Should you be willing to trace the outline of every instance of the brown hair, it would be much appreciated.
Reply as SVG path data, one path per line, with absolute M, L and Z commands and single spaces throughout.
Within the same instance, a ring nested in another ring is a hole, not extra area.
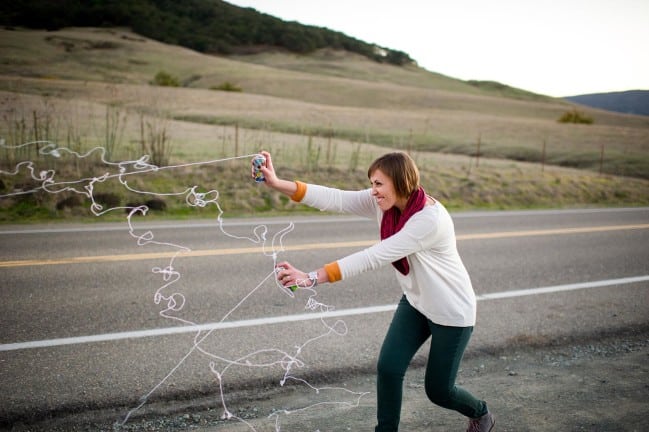
M 403 152 L 392 152 L 384 155 L 375 160 L 368 169 L 368 179 L 378 169 L 392 179 L 396 192 L 400 197 L 407 198 L 419 187 L 420 177 L 418 169 L 412 158 L 407 154 Z

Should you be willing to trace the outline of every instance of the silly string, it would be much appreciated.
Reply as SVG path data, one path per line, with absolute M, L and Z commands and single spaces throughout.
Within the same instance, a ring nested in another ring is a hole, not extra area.
M 195 185 L 178 192 L 161 193 L 138 189 L 128 182 L 131 178 L 149 173 L 191 167 L 217 164 L 240 159 L 250 160 L 255 154 L 166 166 L 157 166 L 149 162 L 149 156 L 145 155 L 135 160 L 112 162 L 107 160 L 105 148 L 97 147 L 85 153 L 80 153 L 57 145 L 50 141 L 35 141 L 16 146 L 6 146 L 4 140 L 0 140 L 0 148 L 16 153 L 29 147 L 37 147 L 43 159 L 49 158 L 53 160 L 71 158 L 78 160 L 96 158 L 100 159 L 99 169 L 104 170 L 100 174 L 87 177 L 68 180 L 61 179 L 55 169 L 38 169 L 38 162 L 28 160 L 17 162 L 12 170 L 0 170 L 0 177 L 27 177 L 32 186 L 0 195 L 0 199 L 41 192 L 52 194 L 70 193 L 79 195 L 90 201 L 89 210 L 98 217 L 114 211 L 125 215 L 129 234 L 135 241 L 138 247 L 162 246 L 173 251 L 171 258 L 163 265 L 154 267 L 150 270 L 161 278 L 161 284 L 153 293 L 153 303 L 160 306 L 159 316 L 189 326 L 195 326 L 199 324 L 179 315 L 186 303 L 186 296 L 181 292 L 175 291 L 173 286 L 181 280 L 183 274 L 175 268 L 176 258 L 192 250 L 185 245 L 157 241 L 152 230 L 139 230 L 134 223 L 134 216 L 145 216 L 150 208 L 146 205 L 105 207 L 95 198 L 95 186 L 111 180 L 117 180 L 122 187 L 135 194 L 160 197 L 182 197 L 188 207 L 202 208 L 212 205 L 217 208 L 217 220 L 220 231 L 227 237 L 261 246 L 263 256 L 268 258 L 268 271 L 254 288 L 244 295 L 236 305 L 220 317 L 218 323 L 224 322 L 257 292 L 266 288 L 268 280 L 273 280 L 278 294 L 296 298 L 295 293 L 283 287 L 275 277 L 278 256 L 285 251 L 284 245 L 285 237 L 295 229 L 293 222 L 269 237 L 268 227 L 263 224 L 255 226 L 250 235 L 243 236 L 231 234 L 226 230 L 217 190 L 203 190 Z M 281 417 L 325 405 L 356 407 L 365 394 L 335 387 L 317 387 L 296 375 L 295 371 L 306 366 L 303 355 L 308 346 L 328 336 L 344 336 L 348 330 L 344 321 L 336 320 L 331 324 L 324 318 L 319 318 L 324 330 L 321 334 L 296 344 L 291 352 L 277 348 L 262 348 L 230 358 L 205 348 L 204 343 L 216 330 L 197 330 L 191 347 L 158 383 L 139 399 L 139 403 L 131 409 L 116 424 L 120 426 L 126 424 L 132 416 L 146 404 L 154 393 L 181 368 L 192 354 L 201 354 L 206 360 L 206 365 L 216 378 L 220 404 L 223 410 L 222 418 L 242 422 L 253 431 L 257 431 L 252 423 L 234 414 L 226 402 L 224 385 L 229 371 L 232 367 L 261 368 L 281 368 L 283 372 L 277 383 L 283 387 L 288 380 L 302 384 L 317 395 L 333 393 L 334 400 L 318 402 L 293 410 L 277 410 L 267 416 L 278 432 L 281 428 Z M 317 291 L 312 288 L 301 287 L 301 293 L 309 293 L 304 308 L 317 314 L 332 311 L 333 307 L 317 301 Z M 341 396 L 346 395 L 348 401 L 340 401 Z

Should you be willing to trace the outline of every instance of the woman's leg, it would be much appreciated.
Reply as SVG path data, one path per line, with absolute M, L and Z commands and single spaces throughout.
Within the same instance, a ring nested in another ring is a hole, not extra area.
M 376 432 L 392 432 L 398 430 L 401 409 L 403 381 L 406 370 L 413 356 L 430 335 L 427 319 L 410 305 L 404 295 L 400 301 L 383 343 L 380 353 L 377 366 L 377 416 L 378 424 L 375 429 Z
M 426 394 L 431 401 L 440 406 L 457 411 L 470 418 L 477 418 L 487 413 L 487 406 L 485 402 L 476 398 L 467 391 L 455 385 L 456 376 L 465 349 L 472 333 L 473 327 L 450 327 L 438 325 L 428 320 L 431 337 L 431 342 L 425 381 Z

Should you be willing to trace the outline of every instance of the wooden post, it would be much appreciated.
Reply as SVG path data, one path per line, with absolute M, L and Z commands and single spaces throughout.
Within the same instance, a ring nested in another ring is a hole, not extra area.
M 601 147 L 600 155 L 599 174 L 602 175 L 603 171 L 604 150 L 604 144 L 602 144 Z
M 33 114 L 33 122 L 34 140 L 36 143 L 36 156 L 38 157 L 40 150 L 40 142 L 39 144 L 40 138 L 38 120 L 38 116 L 36 111 L 34 109 Z M 31 156 L 31 151 L 30 153 L 30 158 Z
M 144 118 L 143 120 L 144 115 L 140 112 L 140 151 L 142 155 L 146 154 L 147 152 L 145 143 L 144 122 Z
M 226 147 L 226 143 L 227 127 L 224 123 L 222 130 L 222 147 L 221 154 L 222 152 L 222 157 L 226 157 L 227 153 Z
M 542 168 L 542 172 L 544 172 L 544 168 L 546 156 L 546 141 L 545 139 L 543 140 L 541 158 Z
M 235 151 L 234 153 L 237 157 L 239 154 L 239 128 L 238 123 L 239 122 L 235 123 Z
M 480 152 L 481 140 L 481 134 L 479 134 L 477 142 L 476 161 L 476 169 L 479 165 Z
M 326 158 L 326 162 L 328 166 L 331 166 L 331 152 L 333 132 L 333 128 L 331 124 L 329 126 L 329 131 L 327 134 L 327 139 L 328 137 L 327 143 Z

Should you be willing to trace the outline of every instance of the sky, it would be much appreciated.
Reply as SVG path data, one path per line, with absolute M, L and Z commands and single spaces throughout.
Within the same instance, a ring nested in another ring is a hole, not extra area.
M 232 4 L 251 8 L 287 21 L 297 21 L 303 24 L 325 27 L 380 46 L 405 52 L 425 69 L 455 78 L 494 81 L 537 93 L 556 97 L 629 90 L 649 90 L 649 0 L 359 0 L 225 0 Z

